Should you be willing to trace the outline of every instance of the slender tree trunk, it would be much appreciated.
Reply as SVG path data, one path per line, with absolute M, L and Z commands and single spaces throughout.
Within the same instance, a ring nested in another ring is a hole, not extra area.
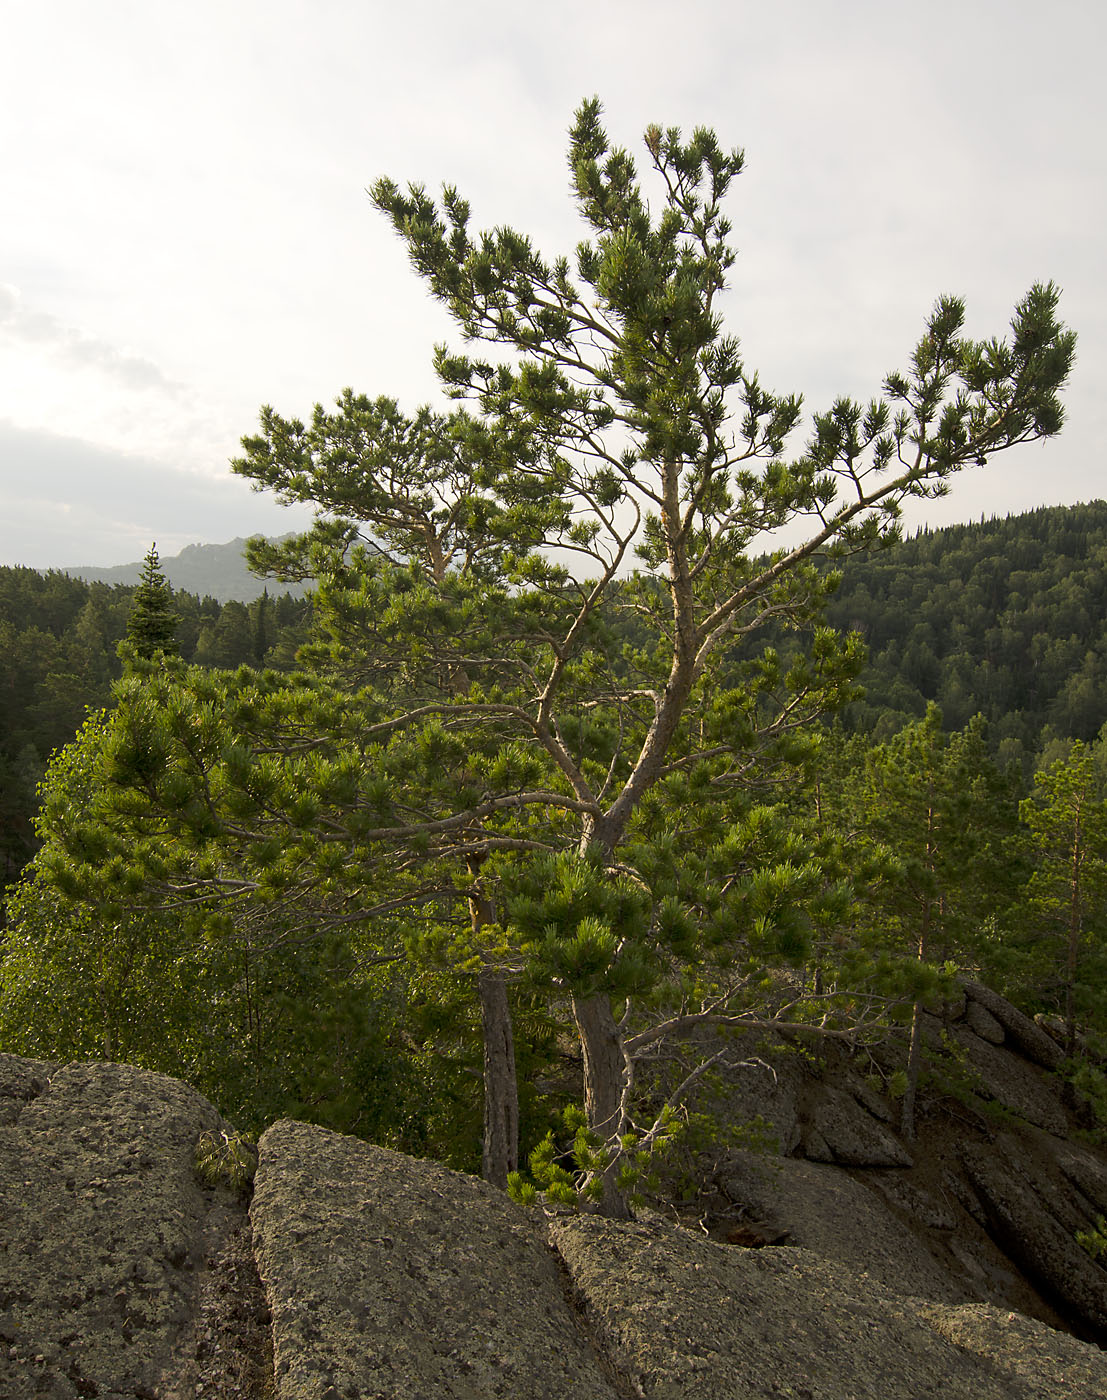
M 1078 812 L 1074 833 L 1071 854 L 1065 997 L 1065 1025 L 1066 1055 L 1071 1058 L 1075 1053 L 1076 1034 L 1075 993 L 1082 908 L 1080 882 L 1082 847 L 1082 829 L 1080 817 Z
M 603 1193 L 597 1209 L 608 1218 L 629 1219 L 631 1214 L 628 1202 L 616 1184 L 618 1169 L 618 1136 L 622 1131 L 621 1106 L 628 1068 L 621 1035 L 613 1014 L 610 996 L 601 993 L 590 997 L 572 996 L 572 1008 L 582 1050 L 584 1107 L 588 1127 L 605 1145 L 612 1144 L 608 1150 L 609 1164 L 602 1177 Z M 592 846 L 599 846 L 610 863 L 623 829 L 620 821 L 609 812 L 603 818 L 587 820 L 583 829 L 580 850 L 582 857 Z
M 508 1174 L 518 1169 L 518 1144 L 519 1128 L 518 1089 L 511 1014 L 504 974 L 493 967 L 483 967 L 478 975 L 478 991 L 481 1013 L 484 1065 L 482 1177 L 499 1189 L 506 1189 Z M 483 858 L 474 856 L 469 863 L 469 871 L 475 882 L 468 897 L 474 935 L 495 922 L 495 910 L 478 877 Z
M 908 1057 L 906 1070 L 907 1082 L 901 1110 L 901 1134 L 909 1140 L 913 1140 L 916 1135 L 915 1113 L 922 1055 L 923 1005 L 921 1001 L 915 1001 L 913 1008 Z M 931 917 L 931 901 L 927 899 L 923 907 L 918 944 L 918 960 L 921 964 L 927 958 Z
M 500 1189 L 506 1189 L 508 1174 L 518 1168 L 518 1095 L 511 1015 L 504 974 L 492 968 L 483 968 L 478 976 L 484 1051 L 484 1126 L 482 1164 L 482 1178 Z
M 621 1037 L 612 1012 L 610 998 L 601 994 L 586 998 L 573 998 L 573 1011 L 583 1051 L 583 1076 L 585 1111 L 589 1128 L 606 1144 L 617 1138 L 621 1129 L 620 1110 L 626 1063 Z M 612 1152 L 610 1164 L 603 1174 L 603 1194 L 599 1208 L 605 1216 L 622 1219 L 630 1218 L 629 1206 L 615 1179 L 618 1169 L 617 1153 Z
M 907 1083 L 901 1109 L 901 1134 L 909 1140 L 913 1140 L 916 1135 L 915 1111 L 921 1063 L 922 1025 L 923 1007 L 921 1002 L 916 1001 L 913 1006 L 909 1048 L 906 1071 Z

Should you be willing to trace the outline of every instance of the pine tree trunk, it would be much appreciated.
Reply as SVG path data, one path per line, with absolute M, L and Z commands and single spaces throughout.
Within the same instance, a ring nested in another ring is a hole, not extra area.
M 915 1111 L 921 1064 L 923 1014 L 924 1008 L 921 1001 L 916 1001 L 913 1006 L 909 1050 L 906 1071 L 907 1082 L 901 1112 L 901 1134 L 909 1140 L 913 1140 L 916 1135 Z M 923 905 L 917 951 L 918 962 L 922 963 L 926 960 L 929 950 L 929 941 L 932 910 L 929 898 Z
M 486 967 L 478 976 L 484 1051 L 484 1128 L 482 1162 L 482 1178 L 500 1189 L 506 1189 L 508 1174 L 518 1168 L 518 1093 L 511 1017 L 504 974 Z
M 916 1135 L 915 1110 L 921 1062 L 922 1028 L 923 1006 L 921 1002 L 915 1001 L 913 1011 L 906 1074 L 907 1082 L 901 1109 L 901 1122 L 900 1129 L 903 1136 L 912 1141 Z
M 494 967 L 483 967 L 478 976 L 478 991 L 481 1013 L 484 1065 L 484 1103 L 482 1178 L 500 1189 L 506 1189 L 508 1174 L 518 1169 L 518 1089 L 511 1014 L 505 975 Z M 482 930 L 496 922 L 495 909 L 479 878 L 485 856 L 473 855 L 466 864 L 475 881 L 468 895 L 473 936 L 479 940 Z
M 1078 962 L 1079 939 L 1081 928 L 1081 900 L 1080 877 L 1083 848 L 1081 819 L 1078 813 L 1072 843 L 1071 856 L 1065 990 L 1065 1052 L 1068 1057 L 1074 1057 L 1076 1038 L 1075 987 Z
M 573 1011 L 583 1050 L 583 1078 L 585 1110 L 589 1128 L 605 1143 L 617 1137 L 623 1125 L 620 1120 L 620 1106 L 627 1068 L 620 1034 L 614 1018 L 609 997 L 602 995 L 585 998 L 573 997 Z M 631 1215 L 628 1203 L 615 1182 L 619 1162 L 613 1152 L 611 1163 L 603 1175 L 603 1194 L 600 1204 L 601 1213 L 611 1218 L 626 1219 Z

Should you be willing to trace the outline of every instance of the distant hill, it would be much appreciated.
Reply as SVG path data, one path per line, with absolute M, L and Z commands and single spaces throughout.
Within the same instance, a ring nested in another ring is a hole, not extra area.
M 244 558 L 245 538 L 236 538 L 224 544 L 189 544 L 176 556 L 159 556 L 162 569 L 173 589 L 216 598 L 221 602 L 234 601 L 249 603 L 261 597 L 267 587 L 271 595 L 284 592 L 300 597 L 308 590 L 302 585 L 258 578 L 247 569 Z M 109 567 L 73 566 L 60 570 L 71 577 L 89 582 L 130 585 L 139 584 L 142 567 L 140 562 Z

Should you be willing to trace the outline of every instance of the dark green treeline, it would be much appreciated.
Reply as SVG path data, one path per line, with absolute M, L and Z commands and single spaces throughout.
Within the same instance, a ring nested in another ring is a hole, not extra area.
M 24 567 L 1 567 L 0 572 L 0 824 L 0 887 L 12 880 L 34 851 L 32 819 L 37 805 L 36 790 L 52 752 L 71 740 L 88 713 L 109 703 L 111 686 L 122 670 L 116 647 L 126 634 L 137 586 L 85 582 L 56 571 L 43 573 Z M 212 667 L 235 667 L 244 664 L 290 669 L 310 623 L 310 603 L 302 598 L 264 596 L 249 604 L 174 591 L 171 606 L 180 619 L 175 635 L 180 654 L 186 661 Z

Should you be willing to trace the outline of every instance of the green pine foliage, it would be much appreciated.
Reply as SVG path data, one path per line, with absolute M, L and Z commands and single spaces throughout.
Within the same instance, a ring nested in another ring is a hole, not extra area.
M 848 941 L 850 986 L 865 985 L 912 1009 L 902 1105 L 902 1129 L 912 1137 L 921 1063 L 922 1011 L 952 992 L 948 969 L 978 973 L 999 924 L 1006 933 L 1010 912 L 1018 896 L 1017 826 L 1019 785 L 998 772 L 988 754 L 983 721 L 977 716 L 960 733 L 946 734 L 938 707 L 932 704 L 923 719 L 908 725 L 881 745 L 852 745 L 852 763 L 827 773 L 821 784 L 822 816 L 836 825 L 852 851 L 855 888 L 859 891 Z M 868 864 L 867 880 L 857 879 Z
M 1032 842 L 1034 869 L 1026 890 L 1033 925 L 1046 936 L 1035 941 L 1041 964 L 1037 980 L 1040 995 L 1050 1009 L 1061 1012 L 1064 1018 L 1066 1049 L 1071 1056 L 1075 1049 L 1078 1022 L 1102 1027 L 1107 1021 L 1107 802 L 1102 775 L 1091 749 L 1076 740 L 1067 755 L 1036 774 L 1032 793 L 1022 803 L 1021 812 Z
M 53 570 L 44 574 L 28 568 L 0 568 L 0 639 L 6 660 L 0 690 L 0 889 L 12 882 L 38 846 L 32 822 L 38 805 L 37 789 L 52 753 L 72 740 L 88 715 L 111 704 L 111 686 L 123 671 L 117 648 L 126 636 L 136 605 L 137 586 L 84 582 Z M 310 602 L 286 594 L 257 600 L 247 610 L 250 641 L 228 659 L 230 665 L 257 661 L 286 672 L 294 667 L 297 648 L 306 637 L 310 621 Z M 172 595 L 172 609 L 178 616 L 174 634 L 182 658 L 202 664 L 219 664 L 200 644 L 202 634 L 214 635 L 220 628 L 225 607 L 212 597 L 178 592 Z M 258 658 L 259 640 L 266 647 Z

